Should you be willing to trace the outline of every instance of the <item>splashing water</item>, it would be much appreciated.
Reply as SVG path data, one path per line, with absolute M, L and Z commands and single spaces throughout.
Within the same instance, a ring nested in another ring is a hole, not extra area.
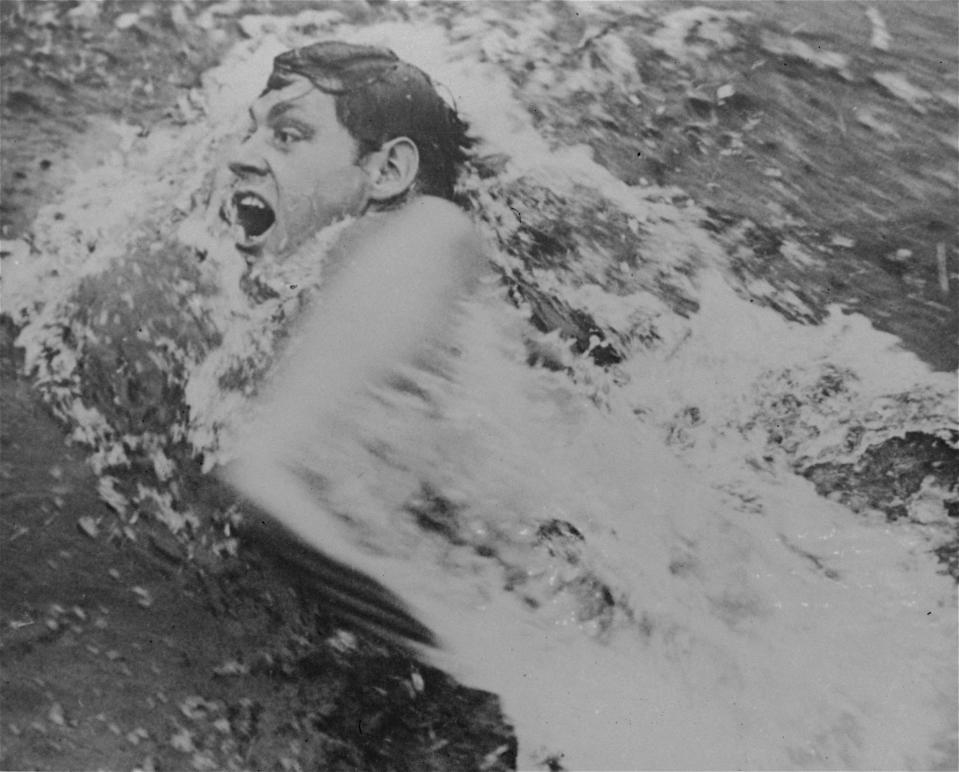
M 627 186 L 593 161 L 587 148 L 554 147 L 536 129 L 501 64 L 513 52 L 540 45 L 550 32 L 548 14 L 506 34 L 490 8 L 446 26 L 388 23 L 358 29 L 324 16 L 325 36 L 387 45 L 446 85 L 483 142 L 483 151 L 510 159 L 497 178 L 465 183 L 500 271 L 590 314 L 598 329 L 628 356 L 606 370 L 571 352 L 556 333 L 538 334 L 493 286 L 469 302 L 456 342 L 461 354 L 446 374 L 409 374 L 417 389 L 381 389 L 344 420 L 347 430 L 317 444 L 303 463 L 342 483 L 330 490 L 331 508 L 351 517 L 327 522 L 340 552 L 404 597 L 446 646 L 425 654 L 465 682 L 497 692 L 517 731 L 524 766 L 541 765 L 550 755 L 571 768 L 926 768 L 956 764 L 956 588 L 928 552 L 950 532 L 944 515 L 893 527 L 878 513 L 857 514 L 821 496 L 796 471 L 808 461 L 857 457 L 874 441 L 908 432 L 952 430 L 953 379 L 932 372 L 861 318 L 833 309 L 823 325 L 804 327 L 750 301 L 696 207 L 672 204 L 675 191 Z M 199 218 L 183 225 L 182 239 L 208 247 L 207 280 L 215 288 L 197 301 L 221 333 L 242 318 L 246 326 L 188 359 L 191 438 L 210 464 L 230 455 L 223 428 L 240 413 L 250 388 L 226 395 L 222 377 L 254 341 L 267 357 L 272 340 L 253 331 L 287 323 L 297 292 L 254 308 L 238 289 L 240 270 L 235 254 L 210 240 Z M 241 46 L 205 79 L 210 126 L 198 149 L 185 155 L 179 136 L 144 139 L 149 151 L 125 162 L 132 208 L 171 195 L 141 183 L 162 168 L 188 192 L 202 185 L 183 171 L 211 161 L 233 118 L 256 93 L 277 50 L 309 41 L 293 20 L 270 20 L 271 35 Z M 539 204 L 544 216 L 569 216 L 572 230 L 617 232 L 635 254 L 626 261 L 600 236 L 564 264 L 528 267 L 516 254 Z M 819 399 L 801 399 L 771 443 L 772 405 L 786 393 L 812 394 L 826 379 L 835 386 Z M 606 67 L 588 85 L 630 66 L 628 51 L 608 43 Z M 47 250 L 68 286 L 66 236 L 52 235 Z M 111 261 L 129 247 L 126 233 L 99 233 Z M 46 320 L 28 323 L 23 339 L 38 352 Z M 560 363 L 551 370 L 527 365 L 534 348 Z M 859 443 L 845 446 L 846 428 L 860 426 Z M 289 285 L 285 272 L 317 268 L 287 265 L 273 285 Z M 89 201 L 93 187 L 74 189 L 72 199 Z

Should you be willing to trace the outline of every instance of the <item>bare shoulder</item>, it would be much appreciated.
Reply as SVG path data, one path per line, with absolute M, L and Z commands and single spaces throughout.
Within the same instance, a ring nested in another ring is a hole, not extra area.
M 449 201 L 436 197 L 423 195 L 413 199 L 398 209 L 367 214 L 357 221 L 357 236 L 415 236 L 416 240 L 425 245 L 439 244 L 466 243 L 473 239 L 480 240 L 473 224 L 464 211 Z
M 445 235 L 455 234 L 467 238 L 476 233 L 471 220 L 464 211 L 449 201 L 434 196 L 420 195 L 396 212 L 401 218 L 413 224 L 420 225 L 428 225 Z
M 343 236 L 339 247 L 347 253 L 357 255 L 374 253 L 382 259 L 390 261 L 394 266 L 411 268 L 413 263 L 425 262 L 435 269 L 445 263 L 461 274 L 480 274 L 486 267 L 485 251 L 481 238 L 469 216 L 460 208 L 446 200 L 431 196 L 418 196 L 400 208 L 383 212 L 368 213 L 356 221 Z

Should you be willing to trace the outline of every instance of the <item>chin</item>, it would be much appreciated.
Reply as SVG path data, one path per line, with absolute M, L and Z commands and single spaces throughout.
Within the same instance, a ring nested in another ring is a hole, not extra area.
M 249 236 L 243 228 L 237 228 L 234 232 L 234 243 L 238 251 L 248 256 L 255 257 L 269 256 L 278 257 L 284 257 L 294 250 L 303 240 L 297 241 L 286 236 L 280 224 L 276 223 L 272 227 L 262 234 L 255 236 Z

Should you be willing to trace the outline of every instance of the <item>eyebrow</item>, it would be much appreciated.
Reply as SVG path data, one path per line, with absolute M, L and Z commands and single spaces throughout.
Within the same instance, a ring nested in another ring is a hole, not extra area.
M 275 120 L 291 110 L 295 109 L 298 106 L 292 101 L 283 101 L 273 105 L 268 112 L 265 123 L 269 123 Z M 248 110 L 249 116 L 255 121 L 257 119 L 252 105 Z
M 280 116 L 289 110 L 294 106 L 288 102 L 282 102 L 273 105 L 268 112 L 266 118 L 266 122 L 269 122 Z M 251 105 L 247 111 L 251 119 L 256 120 L 256 113 L 253 105 Z
M 267 121 L 273 121 L 291 110 L 295 109 L 296 105 L 291 101 L 285 101 L 273 105 L 270 109 L 267 117 Z

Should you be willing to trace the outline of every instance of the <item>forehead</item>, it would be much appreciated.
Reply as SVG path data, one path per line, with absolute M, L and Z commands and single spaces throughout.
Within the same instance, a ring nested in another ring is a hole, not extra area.
M 338 125 L 334 97 L 316 88 L 307 78 L 297 75 L 291 75 L 284 78 L 285 82 L 281 87 L 269 90 L 256 99 L 250 109 L 251 113 L 259 120 L 268 120 L 283 114 L 295 114 L 300 120 L 308 120 L 321 125 Z

